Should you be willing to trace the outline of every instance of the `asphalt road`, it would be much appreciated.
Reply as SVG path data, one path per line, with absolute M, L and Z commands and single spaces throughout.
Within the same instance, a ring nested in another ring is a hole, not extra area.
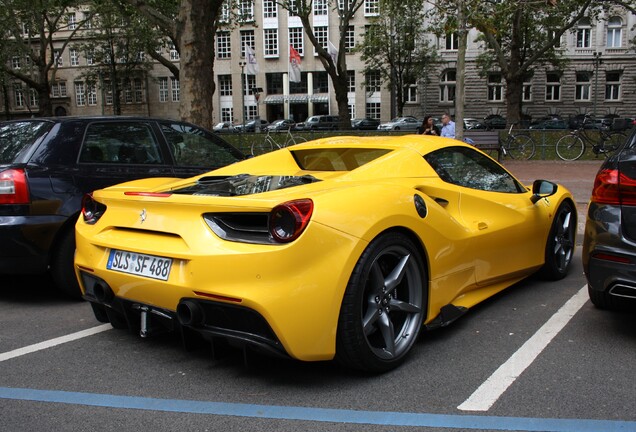
M 348 372 L 332 362 L 306 363 L 250 356 L 246 365 L 240 352 L 232 351 L 216 360 L 205 350 L 187 352 L 170 334 L 146 338 L 97 323 L 88 304 L 59 298 L 48 278 L 4 277 L 0 294 L 0 430 L 5 431 L 345 431 L 480 431 L 503 430 L 536 431 L 636 431 L 636 314 L 599 311 L 588 301 L 578 249 L 569 276 L 558 283 L 527 279 L 478 306 L 450 326 L 423 334 L 405 364 L 391 372 L 378 376 Z M 546 175 L 565 171 L 541 162 L 532 167 L 508 166 L 521 181 L 550 177 L 568 186 L 584 206 L 591 190 L 589 175 L 582 175 L 584 185 Z

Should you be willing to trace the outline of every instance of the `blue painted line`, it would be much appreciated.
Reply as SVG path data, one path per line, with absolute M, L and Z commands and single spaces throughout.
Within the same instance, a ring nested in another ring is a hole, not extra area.
M 589 420 L 583 419 L 554 419 L 486 416 L 367 411 L 248 404 L 151 398 L 89 393 L 0 387 L 0 399 L 5 399 L 104 407 L 111 408 L 201 414 L 273 419 L 395 426 L 454 428 L 469 430 L 487 429 L 498 430 L 562 432 L 593 432 L 636 431 L 636 421 Z

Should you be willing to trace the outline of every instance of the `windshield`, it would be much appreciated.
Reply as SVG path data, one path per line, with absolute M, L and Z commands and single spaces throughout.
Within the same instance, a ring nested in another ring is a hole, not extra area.
M 49 131 L 54 124 L 48 121 L 30 121 L 21 121 L 0 123 L 0 164 L 13 163 L 21 152 L 27 149 L 35 143 Z

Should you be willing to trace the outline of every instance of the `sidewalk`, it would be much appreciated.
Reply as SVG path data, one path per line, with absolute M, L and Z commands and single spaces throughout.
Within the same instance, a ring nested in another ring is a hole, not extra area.
M 503 163 L 506 168 L 521 181 L 525 184 L 530 184 L 536 179 L 544 179 L 556 182 L 568 188 L 573 195 L 576 203 L 578 214 L 578 242 L 582 241 L 587 210 L 587 205 L 591 194 L 595 176 L 604 159 L 597 159 L 599 160 L 571 161 L 552 160 L 546 161 L 515 161 L 507 160 Z

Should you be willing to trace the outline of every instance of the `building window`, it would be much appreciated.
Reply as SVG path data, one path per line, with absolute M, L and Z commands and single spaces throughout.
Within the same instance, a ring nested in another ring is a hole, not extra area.
M 526 77 L 523 82 L 522 93 L 522 101 L 524 102 L 528 102 L 532 101 L 532 77 Z
M 75 82 L 75 94 L 76 104 L 78 107 L 82 107 L 86 105 L 86 98 L 85 87 L 83 82 Z
M 14 70 L 18 70 L 21 69 L 21 58 L 18 56 L 13 56 L 11 62 L 12 67 Z
M 379 72 L 375 71 L 373 72 L 369 72 L 366 74 L 365 81 L 366 89 L 367 93 L 381 92 L 381 77 Z
M 314 0 L 313 5 L 313 13 L 315 16 L 326 15 L 328 14 L 328 0 Z
M 180 55 L 175 46 L 171 41 L 169 44 L 169 56 L 171 61 L 176 61 L 180 60 Z
M 454 68 L 446 71 L 441 75 L 440 82 L 440 102 L 445 103 L 449 103 L 455 101 L 456 76 L 456 72 Z
M 258 109 L 257 105 L 246 105 L 244 111 L 246 120 L 251 120 L 257 117 L 258 115 Z
M 314 27 L 314 34 L 320 46 L 326 50 L 328 49 L 328 27 L 324 26 L 318 26 Z M 316 51 L 314 47 L 314 52 L 316 56 Z
M 264 57 L 278 57 L 279 55 L 278 33 L 278 29 L 275 28 L 271 29 L 264 29 L 263 33 L 264 49 Z
M 365 0 L 364 3 L 364 15 L 367 16 L 377 16 L 379 13 L 379 0 Z
M 145 98 L 144 97 L 144 89 L 143 84 L 141 79 L 138 78 L 133 80 L 134 86 L 134 99 L 135 103 L 143 103 Z
M 63 67 L 63 59 L 61 54 L 62 54 L 60 50 L 54 50 L 54 61 L 58 68 L 59 67 Z
M 86 60 L 86 64 L 89 66 L 94 65 L 94 50 L 89 50 L 85 52 Z
M 229 32 L 218 32 L 216 39 L 216 50 L 218 59 L 231 59 L 231 41 Z
M 131 83 L 128 79 L 123 82 L 124 98 L 124 103 L 127 104 L 132 104 L 133 100 L 133 93 Z
M 551 72 L 546 74 L 546 90 L 545 101 L 560 101 L 561 77 L 559 73 Z
M 96 106 L 97 104 L 97 91 L 96 86 L 94 83 L 90 83 L 87 87 L 87 91 L 88 103 L 89 106 Z
M 328 75 L 326 71 L 319 72 L 313 72 L 313 93 L 329 93 L 329 79 Z
M 14 90 L 15 104 L 16 108 L 23 108 L 25 105 L 24 95 L 22 87 L 22 84 L 18 83 L 17 83 L 15 84 L 14 85 Z
M 112 85 L 110 81 L 105 81 L 103 86 L 104 100 L 105 105 L 112 105 L 113 103 L 113 92 Z
M 345 35 L 345 50 L 348 54 L 350 52 L 354 49 L 355 45 L 355 35 L 354 26 L 348 26 Z
M 222 96 L 232 96 L 232 82 L 231 75 L 220 75 L 218 76 L 219 84 L 219 95 Z
M 591 73 L 587 72 L 576 72 L 575 97 L 575 101 L 591 101 Z
M 493 102 L 498 102 L 503 101 L 503 86 L 502 75 L 499 73 L 492 73 L 488 75 L 488 101 Z
M 254 31 L 252 30 L 248 30 L 246 31 L 242 31 L 240 32 L 241 42 L 241 57 L 244 58 L 246 57 L 246 46 L 248 46 L 252 48 L 253 49 L 255 45 L 255 40 Z
M 622 19 L 619 17 L 611 17 L 608 22 L 607 29 L 607 48 L 620 48 L 622 45 Z
M 417 91 L 417 85 L 415 84 L 411 84 L 404 87 L 404 102 L 407 103 L 416 103 L 418 102 Z
M 245 81 L 246 86 L 243 90 L 243 95 L 246 96 L 252 94 L 252 88 L 253 90 L 256 86 L 256 76 L 254 75 L 246 75 L 246 83 Z
M 303 33 L 303 27 L 299 28 L 289 28 L 289 41 L 292 46 L 296 49 L 301 56 L 305 55 L 304 54 Z
M 243 22 L 250 21 L 248 22 L 254 21 L 254 5 L 252 0 L 240 0 L 240 5 L 239 3 L 241 17 Z
M 73 48 L 72 47 L 69 51 L 70 65 L 73 66 L 79 66 L 79 52 L 77 49 Z
M 547 31 L 547 33 L 548 39 L 552 40 L 553 39 L 556 37 L 556 33 L 555 30 L 551 29 Z M 554 48 L 561 48 L 561 37 L 560 37 L 555 41 L 554 46 Z
M 606 80 L 605 101 L 619 101 L 621 97 L 621 72 L 606 72 Z
M 231 107 L 221 107 L 221 121 L 224 122 L 232 122 L 234 121 L 233 114 L 233 108 Z
M 52 97 L 56 98 L 61 97 L 67 97 L 66 82 L 62 81 L 59 81 L 54 83 L 51 86 L 51 93 Z
M 348 90 L 346 90 L 350 93 L 355 93 L 356 89 L 355 88 L 355 71 L 347 71 L 347 86 Z
M 168 102 L 169 98 L 168 79 L 167 77 L 160 77 L 159 80 L 159 101 L 162 102 Z
M 458 34 L 455 32 L 451 33 L 447 33 L 445 37 L 445 46 L 446 50 L 457 50 L 459 45 Z
M 576 35 L 576 48 L 591 48 L 591 24 L 589 18 L 584 18 L 579 21 L 577 26 Z
M 180 82 L 177 78 L 171 77 L 171 81 L 172 99 L 173 102 L 179 102 L 180 98 Z
M 273 0 L 264 0 L 263 3 L 263 17 L 266 18 L 277 18 L 277 2 Z
M 75 13 L 69 13 L 67 17 L 68 30 L 74 30 L 77 28 L 76 15 Z
M 355 104 L 349 103 L 348 105 L 348 109 L 349 119 L 353 120 L 356 117 Z
M 381 113 L 381 104 L 379 103 L 366 103 L 365 111 L 365 115 L 367 118 L 376 119 L 380 119 Z
M 30 106 L 35 107 L 37 107 L 39 104 L 39 99 L 37 91 L 35 91 L 35 89 L 30 88 L 29 91 L 29 100 Z

